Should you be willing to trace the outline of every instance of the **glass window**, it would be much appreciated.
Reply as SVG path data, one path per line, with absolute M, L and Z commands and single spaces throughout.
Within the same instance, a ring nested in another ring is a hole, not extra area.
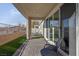
M 49 19 L 46 19 L 45 23 L 46 21 L 46 37 L 49 38 L 49 26 L 50 28 L 49 23 Z
M 50 39 L 50 18 L 48 18 L 48 39 Z
M 53 30 L 52 26 L 53 20 L 53 16 L 52 16 L 49 18 L 50 22 L 50 40 L 53 41 L 54 41 L 53 38 Z
M 69 24 L 70 24 L 69 21 L 73 14 L 74 14 L 75 8 L 75 4 L 71 3 L 73 4 L 64 4 L 61 8 L 61 20 L 62 26 L 61 24 L 62 32 L 61 30 L 62 34 L 63 35 L 61 35 L 63 40 L 62 41 L 61 46 L 60 46 L 62 50 L 69 54 L 69 41 L 70 37 L 69 32 L 70 34 L 69 29 L 70 29 Z M 74 15 L 74 17 L 75 17 L 75 16 Z M 72 31 L 72 30 L 71 29 L 71 31 Z M 72 34 L 71 33 L 71 35 L 72 35 Z M 73 39 L 73 38 L 72 37 L 72 39 Z
M 59 9 L 54 15 L 53 25 L 54 31 L 54 42 L 58 42 L 57 41 L 59 38 Z
M 48 18 L 46 21 L 46 36 L 48 39 Z
M 59 9 L 55 14 L 50 17 L 49 19 L 50 23 L 49 21 L 49 27 L 50 31 L 49 29 L 50 33 L 49 31 L 50 36 L 49 34 L 50 38 L 49 39 L 54 42 L 56 42 L 59 38 Z

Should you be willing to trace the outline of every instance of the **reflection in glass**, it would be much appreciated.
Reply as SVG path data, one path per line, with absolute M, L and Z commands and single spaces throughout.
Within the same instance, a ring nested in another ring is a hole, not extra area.
M 59 9 L 54 15 L 53 28 L 54 26 L 54 42 L 57 42 L 59 38 Z
M 63 39 L 60 47 L 62 50 L 68 54 L 69 54 L 69 42 L 70 38 L 71 38 L 69 34 L 71 30 L 72 31 L 72 29 L 70 30 L 68 30 L 72 27 L 69 27 L 70 22 L 69 24 L 70 18 L 72 18 L 73 13 L 74 15 L 75 9 L 75 4 L 73 3 L 71 4 L 64 4 L 61 8 L 61 16 L 62 26 L 61 24 L 62 28 L 62 32 L 61 30 L 62 34 L 62 39 Z M 75 14 L 73 17 L 75 18 Z M 73 39 L 74 38 L 70 39 L 73 40 Z M 71 21 L 73 21 L 72 19 Z M 75 19 L 74 18 L 74 20 L 75 20 Z M 74 23 L 74 25 L 75 25 L 75 24 Z M 74 30 L 75 30 L 75 29 L 74 28 Z M 75 34 L 76 33 L 74 33 L 74 34 Z M 72 35 L 72 34 L 71 33 L 71 35 Z M 73 42 L 73 41 L 72 40 L 72 42 Z M 72 33 L 73 33 L 73 32 L 72 32 Z
M 49 22 L 50 26 L 49 24 L 50 30 L 50 40 L 54 42 L 55 43 L 59 38 L 59 11 L 56 12 L 56 13 L 49 18 L 50 24 Z

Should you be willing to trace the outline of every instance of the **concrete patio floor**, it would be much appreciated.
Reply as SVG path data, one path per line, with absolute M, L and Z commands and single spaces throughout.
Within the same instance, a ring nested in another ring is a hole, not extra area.
M 49 47 L 44 48 L 44 47 L 46 43 L 44 39 L 45 38 L 41 38 L 37 39 L 29 40 L 29 41 L 22 54 L 22 56 L 57 56 L 57 55 L 56 51 L 52 48 L 53 49 L 49 49 L 52 47 L 47 46 Z

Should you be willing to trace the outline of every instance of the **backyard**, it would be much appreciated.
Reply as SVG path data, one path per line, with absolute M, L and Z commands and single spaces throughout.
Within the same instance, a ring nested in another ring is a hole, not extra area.
M 12 56 L 16 51 L 26 40 L 26 36 L 24 35 L 16 39 L 5 44 L 1 46 L 0 47 L 0 56 Z

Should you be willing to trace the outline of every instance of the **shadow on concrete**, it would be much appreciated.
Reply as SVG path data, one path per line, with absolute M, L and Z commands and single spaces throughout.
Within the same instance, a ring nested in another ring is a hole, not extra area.
M 48 45 L 50 46 L 44 47 L 42 50 L 41 48 L 41 52 L 40 50 L 42 56 L 58 56 L 57 51 L 55 46 Z

